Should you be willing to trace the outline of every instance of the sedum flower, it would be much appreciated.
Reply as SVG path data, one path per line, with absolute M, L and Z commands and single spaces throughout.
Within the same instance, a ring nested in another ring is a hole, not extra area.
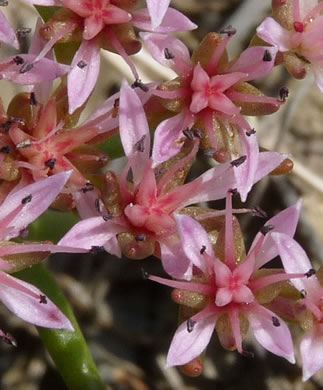
M 220 199 L 224 197 L 228 189 L 235 186 L 235 180 L 234 171 L 244 160 L 223 164 L 215 168 L 210 169 L 199 177 L 191 182 L 183 184 L 190 165 L 195 157 L 200 141 L 199 137 L 190 133 L 186 134 L 191 139 L 181 152 L 172 160 L 159 165 L 154 159 L 156 144 L 152 148 L 152 157 L 150 157 L 150 134 L 145 114 L 141 102 L 134 90 L 124 82 L 121 87 L 119 107 L 120 133 L 122 143 L 128 162 L 118 179 L 112 172 L 106 173 L 106 189 L 103 193 L 103 202 L 98 199 L 92 201 L 92 210 L 95 206 L 102 215 L 85 219 L 74 226 L 63 238 L 59 243 L 73 245 L 89 249 L 93 246 L 104 246 L 107 251 L 120 256 L 120 246 L 123 253 L 130 258 L 140 259 L 155 254 L 162 259 L 163 265 L 171 275 L 190 277 L 192 269 L 184 254 L 181 263 L 177 259 L 183 253 L 176 233 L 175 213 L 189 205 L 205 201 Z M 262 164 L 258 167 L 257 180 L 269 172 L 281 157 L 277 154 L 271 155 L 264 154 Z M 129 180 L 130 171 L 133 179 Z M 93 211 L 92 215 L 99 215 Z
M 301 79 L 305 77 L 308 70 L 312 69 L 318 87 L 323 93 L 323 31 L 322 27 L 323 19 L 323 3 L 317 0 L 273 0 L 273 17 L 267 17 L 257 29 L 257 33 L 260 38 L 277 48 L 282 54 L 282 60 L 290 74 L 296 78 Z
M 25 243 L 19 244 L 9 240 L 20 235 L 28 226 L 32 222 L 47 209 L 67 182 L 71 172 L 64 172 L 30 185 L 15 188 L 6 198 L 0 206 L 0 299 L 8 308 L 12 312 L 20 318 L 35 325 L 44 327 L 73 330 L 71 323 L 59 309 L 37 288 L 8 274 L 23 269 L 41 261 L 51 253 L 66 252 L 85 252 L 81 249 L 54 245 L 49 243 Z M 6 334 L 1 331 L 0 337 L 5 338 Z
M 100 65 L 100 48 L 116 52 L 122 56 L 130 67 L 136 79 L 139 77 L 137 71 L 128 56 L 137 53 L 141 48 L 141 42 L 136 38 L 134 27 L 146 30 L 167 33 L 174 31 L 184 31 L 196 28 L 195 24 L 177 10 L 168 7 L 169 0 L 158 1 L 154 0 L 147 0 L 148 8 L 136 10 L 137 0 L 26 0 L 30 3 L 47 6 L 61 6 L 53 16 L 41 29 L 41 35 L 50 42 L 51 47 L 57 42 L 74 42 L 81 43 L 71 63 L 72 69 L 69 73 L 68 80 L 69 112 L 72 113 L 85 102 L 91 93 L 97 81 Z
M 306 332 L 300 344 L 300 351 L 302 360 L 303 372 L 303 380 L 306 381 L 313 375 L 323 368 L 323 358 L 322 354 L 323 342 L 323 309 L 322 304 L 323 300 L 322 273 L 322 268 L 317 274 L 307 279 L 291 279 L 292 284 L 300 291 L 302 297 L 297 303 L 295 318 Z M 305 252 L 299 244 L 288 235 L 281 233 L 274 233 L 273 239 L 277 247 L 279 247 L 279 252 L 286 272 L 302 272 L 311 269 L 311 264 Z
M 231 193 L 228 193 L 224 226 L 220 230 L 216 242 L 212 244 L 207 233 L 198 222 L 185 215 L 177 215 L 176 219 L 184 253 L 194 265 L 195 272 L 191 281 L 169 280 L 153 276 L 147 276 L 152 280 L 174 288 L 173 299 L 184 306 L 189 314 L 177 330 L 172 341 L 167 358 L 167 366 L 185 365 L 195 359 L 206 349 L 215 328 L 222 345 L 229 350 L 236 349 L 241 353 L 247 355 L 242 342 L 250 326 L 256 339 L 265 349 L 294 363 L 293 343 L 287 326 L 281 318 L 265 306 L 277 297 L 285 284 L 284 281 L 295 278 L 305 278 L 307 270 L 289 274 L 285 273 L 283 269 L 260 269 L 280 252 L 282 247 L 273 240 L 274 235 L 283 232 L 288 237 L 292 237 L 295 231 L 299 213 L 299 204 L 287 209 L 268 221 L 255 238 L 246 257 L 238 223 L 232 216 Z
M 197 129 L 205 134 L 201 142 L 207 154 L 213 157 L 219 162 L 230 161 L 241 156 L 247 156 L 247 161 L 236 170 L 237 187 L 244 201 L 252 185 L 259 161 L 259 149 L 255 133 L 246 120 L 242 115 L 259 115 L 272 113 L 278 110 L 282 102 L 276 99 L 265 96 L 248 82 L 263 77 L 272 69 L 277 50 L 273 48 L 255 47 L 245 50 L 236 61 L 229 61 L 226 48 L 234 33 L 233 29 L 227 29 L 227 38 L 222 38 L 219 34 L 211 33 L 207 35 L 191 58 L 188 49 L 180 40 L 160 34 L 140 33 L 144 40 L 154 59 L 163 65 L 171 67 L 179 76 L 173 80 L 163 83 L 153 92 L 158 98 L 147 103 L 147 113 L 153 117 L 154 113 L 154 104 L 158 106 L 158 114 L 171 117 L 161 122 L 156 129 L 155 138 L 156 145 L 154 159 L 159 163 L 165 161 L 178 152 L 182 144 L 181 139 L 182 131 L 186 129 Z

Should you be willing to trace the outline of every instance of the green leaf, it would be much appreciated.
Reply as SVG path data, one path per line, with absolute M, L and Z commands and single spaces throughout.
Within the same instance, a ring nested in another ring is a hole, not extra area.
M 36 286 L 57 305 L 70 320 L 75 330 L 76 331 L 72 332 L 61 330 L 56 330 L 37 327 L 40 336 L 44 344 L 56 365 L 57 368 L 69 390 L 107 390 L 108 388 L 103 383 L 99 375 L 91 354 L 85 341 L 76 319 L 70 306 L 59 287 L 53 278 L 43 265 L 37 265 L 33 267 L 16 273 L 15 276 Z
M 80 220 L 78 216 L 71 212 L 62 212 L 54 210 L 48 210 L 39 217 L 39 218 L 30 225 L 29 226 L 29 232 L 28 239 L 34 241 L 42 241 L 49 240 L 56 243 L 62 238 L 64 234 L 74 226 Z

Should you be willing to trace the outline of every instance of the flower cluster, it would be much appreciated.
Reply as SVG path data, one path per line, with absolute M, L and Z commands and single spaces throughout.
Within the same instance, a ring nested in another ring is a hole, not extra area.
M 0 60 L 0 78 L 26 86 L 25 90 L 12 98 L 7 108 L 0 104 L 0 300 L 17 316 L 36 325 L 74 331 L 69 319 L 37 288 L 8 274 L 40 262 L 53 252 L 88 253 L 103 249 L 114 256 L 140 260 L 153 255 L 161 260 L 162 267 L 172 279 L 146 275 L 148 279 L 173 288 L 172 298 L 180 307 L 180 325 L 171 343 L 167 359 L 167 366 L 183 366 L 190 375 L 201 374 L 202 355 L 215 330 L 222 347 L 249 356 L 242 343 L 250 327 L 257 340 L 265 349 L 294 363 L 294 349 L 288 321 L 307 331 L 300 345 L 304 381 L 323 368 L 323 315 L 322 310 L 323 290 L 320 274 L 316 275 L 304 251 L 294 238 L 301 207 L 301 202 L 284 210 L 266 222 L 246 253 L 242 232 L 236 215 L 243 212 L 254 216 L 267 217 L 260 208 L 236 209 L 231 205 L 234 193 L 244 202 L 254 184 L 271 173 L 286 174 L 293 168 L 289 156 L 273 151 L 261 151 L 256 131 L 245 117 L 268 115 L 278 111 L 286 100 L 289 91 L 283 86 L 278 97 L 269 97 L 251 83 L 269 74 L 276 65 L 283 63 L 294 77 L 302 79 L 311 67 L 318 87 L 323 91 L 323 70 L 322 33 L 323 3 L 316 0 L 273 0 L 273 17 L 266 18 L 257 29 L 258 37 L 235 59 L 230 59 L 228 52 L 236 31 L 231 25 L 218 33 L 209 33 L 191 55 L 185 44 L 169 33 L 197 28 L 186 16 L 169 6 L 170 0 L 147 0 L 147 8 L 138 8 L 136 0 L 26 0 L 30 5 L 39 5 L 40 14 L 28 53 L 11 56 Z M 80 117 L 96 85 L 100 68 L 100 49 L 112 51 L 120 55 L 129 66 L 134 77 L 132 86 L 123 79 L 119 92 L 109 98 L 79 124 Z M 56 244 L 16 241 L 28 237 L 27 227 L 51 206 L 61 210 L 73 210 L 81 218 Z M 175 72 L 175 79 L 143 84 L 131 56 L 141 50 L 143 41 L 154 60 Z M 4 15 L 0 11 L 0 41 L 19 51 L 19 39 Z M 201 150 L 213 167 L 192 179 L 194 162 Z M 109 168 L 109 152 L 115 147 L 126 163 L 119 174 Z M 225 210 L 206 209 L 205 202 L 226 199 Z M 270 261 L 279 255 L 282 266 L 272 269 Z M 0 336 L 8 342 L 8 336 L 2 330 Z M 113 146 L 117 136 L 122 146 Z

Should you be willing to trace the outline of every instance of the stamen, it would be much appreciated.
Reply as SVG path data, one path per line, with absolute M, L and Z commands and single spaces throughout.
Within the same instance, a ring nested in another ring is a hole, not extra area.
M 315 268 L 314 270 L 313 268 L 311 269 L 304 274 L 307 278 L 309 278 L 314 275 L 316 274 Z
M 147 92 L 149 91 L 149 87 L 144 84 L 140 79 L 136 79 L 134 83 L 130 86 L 133 88 L 139 87 L 142 91 Z
M 24 228 L 20 230 L 19 233 L 19 238 L 24 239 L 26 239 L 28 237 L 29 233 L 29 232 L 28 228 Z
M 40 295 L 40 298 L 39 303 L 42 304 L 47 304 L 47 299 L 45 295 Z
M 1 331 L 0 332 L 0 337 L 5 343 L 14 347 L 17 347 L 17 343 L 13 336 L 9 333 Z
M 206 250 L 206 246 L 204 245 L 202 245 L 202 247 L 200 251 L 201 256 L 202 255 L 202 253 L 203 255 Z
M 301 289 L 303 290 L 300 290 L 301 297 L 304 299 L 304 297 L 305 299 L 307 295 L 307 291 L 305 289 Z
M 103 246 L 91 246 L 90 253 L 91 254 L 96 255 L 96 254 L 104 252 L 105 250 Z
M 200 139 L 202 139 L 204 136 L 204 134 L 201 130 L 195 129 L 193 131 L 194 136 Z
M 258 206 L 256 206 L 251 210 L 251 214 L 254 216 L 256 216 L 262 218 L 267 218 L 267 214 L 263 209 Z
M 20 28 L 16 30 L 16 33 L 19 38 L 23 38 L 27 36 L 32 30 L 31 28 Z
M 52 158 L 46 161 L 45 162 L 45 166 L 49 168 L 50 170 L 54 169 L 56 162 L 57 161 L 56 158 Z
M 239 167 L 241 165 L 246 161 L 247 157 L 245 154 L 244 156 L 242 156 L 230 162 L 231 166 L 235 167 Z
M 183 133 L 185 137 L 191 141 L 195 140 L 194 139 L 194 135 L 192 131 L 188 128 L 184 130 L 183 129 Z
M 270 52 L 268 51 L 270 50 L 265 50 L 263 57 L 263 61 L 265 62 L 269 62 L 272 61 L 272 56 Z
M 81 188 L 81 190 L 83 193 L 87 193 L 87 192 L 95 190 L 94 189 L 94 185 L 92 183 L 88 182 L 85 185 L 85 187 Z
M 32 194 L 29 194 L 29 195 L 22 199 L 21 203 L 24 205 L 31 202 L 32 198 Z
M 111 214 L 106 215 L 102 216 L 103 220 L 107 222 L 108 221 L 112 220 L 113 219 L 113 215 Z
M 276 227 L 272 226 L 274 225 L 267 225 L 263 226 L 260 230 L 260 232 L 264 235 L 265 235 Z
M 0 153 L 9 154 L 11 150 L 11 148 L 8 144 L 7 146 L 4 146 L 0 148 Z
M 168 60 L 172 59 L 176 56 L 167 48 L 165 48 L 164 51 L 165 58 Z
M 254 128 L 248 131 L 246 131 L 246 135 L 249 137 L 254 134 L 256 134 L 256 130 Z
M 119 108 L 120 102 L 120 98 L 116 98 L 114 101 L 114 108 Z
M 144 234 L 139 234 L 135 236 L 135 240 L 138 242 L 142 242 L 146 241 L 146 235 Z
M 286 87 L 282 87 L 281 89 L 280 87 L 279 95 L 282 102 L 285 102 L 289 94 L 289 89 Z
M 34 66 L 32 63 L 24 63 L 21 68 L 20 67 L 19 73 L 22 74 L 26 73 L 31 70 Z
M 38 103 L 38 101 L 37 101 L 35 92 L 31 92 L 30 95 L 30 105 L 32 105 L 36 106 Z
M 196 321 L 195 321 L 191 318 L 190 317 L 187 321 L 187 332 L 190 333 L 192 332 L 196 323 Z
M 102 213 L 104 209 L 104 205 L 101 199 L 97 198 L 96 200 L 95 198 L 95 209 L 100 213 Z
M 24 59 L 20 56 L 16 56 L 13 58 L 13 62 L 17 65 L 22 65 L 24 63 Z
M 277 317 L 273 316 L 272 318 L 272 322 L 275 327 L 279 327 L 281 325 L 279 319 Z
M 149 278 L 150 274 L 149 276 L 149 273 L 142 268 L 141 270 L 143 279 L 145 279 L 145 280 Z
M 135 143 L 134 148 L 134 150 L 140 152 L 144 152 L 144 141 L 146 137 L 146 135 L 143 135 L 139 141 Z
M 228 26 L 224 28 L 221 31 L 220 29 L 220 34 L 228 34 L 226 35 L 231 36 L 235 34 L 236 34 L 237 30 L 232 25 L 228 25 Z
M 85 61 L 81 60 L 77 63 L 77 66 L 81 69 L 85 68 L 87 65 L 87 63 Z

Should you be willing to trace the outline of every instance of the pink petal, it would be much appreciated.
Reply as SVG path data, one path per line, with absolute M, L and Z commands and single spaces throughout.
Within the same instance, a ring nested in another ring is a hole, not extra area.
M 134 26 L 143 30 L 152 31 L 156 33 L 166 33 L 180 31 L 189 31 L 197 28 L 196 24 L 192 23 L 187 17 L 177 10 L 169 8 L 166 13 L 161 23 L 157 28 L 153 28 L 151 20 L 149 14 L 148 9 L 141 9 L 134 12 L 133 15 L 132 23 Z
M 195 67 L 193 72 L 193 76 L 191 84 L 191 88 L 195 91 L 204 91 L 208 86 L 210 82 L 210 78 L 208 74 L 202 67 L 199 62 Z
M 242 286 L 236 288 L 233 293 L 233 301 L 237 303 L 249 304 L 253 302 L 255 299 L 255 298 L 252 292 L 247 286 L 243 285 L 240 285 Z
M 178 279 L 183 279 L 190 280 L 192 277 L 192 265 L 193 265 L 184 253 L 179 239 L 174 235 L 159 241 L 161 253 L 161 259 L 164 270 L 172 277 Z
M 88 249 L 91 249 L 92 246 L 104 246 L 111 238 L 116 236 L 120 232 L 124 231 L 125 228 L 113 220 L 109 221 L 105 221 L 102 217 L 93 217 L 81 221 L 72 227 L 59 242 L 58 245 L 62 245 L 72 247 Z
M 289 329 L 282 319 L 280 319 L 277 315 L 261 306 L 257 307 L 258 312 L 255 311 L 251 311 L 247 314 L 250 325 L 257 340 L 264 348 L 273 353 L 286 359 L 294 365 L 295 361 L 293 346 L 293 343 Z M 272 319 L 273 317 L 277 318 L 279 322 L 280 326 L 275 326 Z
M 84 43 L 84 41 L 88 41 L 96 37 L 103 28 L 104 27 L 104 23 L 102 17 L 97 17 L 96 13 L 91 15 L 85 18 L 84 23 L 83 39 L 82 43 Z
M 119 118 L 120 124 L 120 136 L 125 153 L 131 163 L 135 184 L 139 183 L 146 167 L 149 162 L 150 146 L 150 135 L 146 116 L 141 102 L 135 91 L 128 85 L 126 81 L 123 81 L 120 93 Z M 135 150 L 139 142 L 142 143 L 142 151 Z
M 208 107 L 209 103 L 209 100 L 205 92 L 194 92 L 192 96 L 192 98 L 191 103 L 189 108 L 192 113 L 196 114 L 198 113 L 207 107 Z
M 0 41 L 4 42 L 9 45 L 14 47 L 15 49 L 19 49 L 19 44 L 15 33 L 13 29 L 6 18 L 4 14 L 0 11 Z
M 43 104 L 46 104 L 50 98 L 51 93 L 53 88 L 53 84 L 52 80 L 47 82 L 43 82 L 30 87 L 30 92 L 34 92 L 36 96 L 37 101 Z M 37 55 L 42 51 L 47 42 L 40 36 L 39 31 L 44 24 L 40 18 L 38 18 L 35 30 L 32 39 L 28 53 L 30 54 Z M 53 50 L 49 50 L 45 57 L 51 60 L 54 60 Z
M 201 202 L 214 200 L 221 199 L 225 197 L 228 190 L 236 187 L 236 183 L 234 175 L 233 168 L 230 163 L 225 163 L 210 169 L 204 173 L 192 182 L 198 184 L 198 191 L 196 194 L 195 190 L 192 194 L 188 194 L 189 197 L 184 201 L 181 207 Z
M 182 132 L 185 128 L 185 112 L 182 112 L 170 118 L 165 120 L 159 124 L 155 132 L 154 137 L 154 141 L 152 153 L 153 166 L 155 167 L 161 163 L 168 160 L 179 152 L 183 144 L 183 142 L 178 141 L 182 138 Z
M 103 212 L 98 211 L 96 204 L 96 203 L 100 197 L 97 192 L 98 191 L 95 190 L 84 193 L 80 191 L 73 193 L 73 198 L 76 203 L 76 205 L 77 211 L 81 219 L 84 219 L 96 216 L 101 216 L 106 213 L 106 211 L 104 207 L 102 211 Z
M 302 205 L 302 201 L 299 201 L 294 205 L 284 210 L 266 222 L 265 226 L 271 225 L 275 228 L 270 233 L 276 232 L 284 233 L 292 237 L 294 236 L 299 218 Z M 271 234 L 267 234 L 262 245 L 260 252 L 256 254 L 256 261 L 258 269 L 265 264 L 278 255 L 277 249 L 275 243 L 272 238 Z M 249 253 L 257 244 L 260 239 L 262 239 L 263 235 L 262 233 L 258 233 L 255 238 L 251 246 Z
M 207 233 L 197 221 L 190 217 L 185 215 L 177 214 L 175 217 L 177 223 L 178 231 L 180 235 L 183 250 L 189 260 L 204 273 L 208 273 L 208 268 L 206 260 L 203 254 L 201 254 L 201 249 L 210 256 L 214 256 L 212 247 Z
M 181 74 L 192 70 L 192 65 L 189 51 L 185 45 L 179 40 L 170 36 L 164 34 L 150 33 L 140 33 L 141 37 L 144 41 L 153 58 L 158 62 L 164 66 L 172 68 L 177 74 Z M 165 51 L 166 47 L 175 57 L 172 59 L 165 59 Z
M 27 3 L 35 5 L 52 6 L 60 6 L 62 5 L 62 1 L 60 0 L 25 0 Z
M 0 79 L 5 79 L 20 84 L 26 85 L 35 84 L 43 82 L 50 81 L 63 76 L 70 70 L 70 66 L 59 64 L 54 61 L 44 58 L 34 63 L 32 62 L 36 59 L 36 55 L 26 54 L 22 54 L 18 56 L 23 58 L 24 64 L 20 65 L 16 65 L 13 60 L 14 56 L 7 58 L 4 60 L 0 61 L 0 69 L 3 68 L 0 72 Z M 25 72 L 21 72 L 22 67 L 28 64 L 33 64 L 32 68 Z
M 167 367 L 169 367 L 186 364 L 201 354 L 206 348 L 210 340 L 213 333 L 216 321 L 213 315 L 196 322 L 191 332 L 188 332 L 187 327 L 187 321 L 183 322 L 177 330 L 174 336 L 169 349 L 167 357 Z M 194 321 L 194 317 L 192 317 L 192 321 Z
M 229 116 L 235 117 L 233 116 L 239 115 L 240 111 L 240 108 L 236 106 L 235 105 L 225 94 L 217 92 L 213 92 L 209 97 L 209 107 L 214 110 L 217 111 L 221 112 Z
M 100 48 L 95 40 L 89 41 L 83 40 L 80 47 L 76 53 L 72 62 L 72 69 L 69 73 L 67 78 L 69 106 L 69 113 L 71 114 L 78 108 L 84 104 L 94 89 L 98 76 L 100 68 Z M 86 66 L 79 66 L 81 60 Z
M 276 55 L 278 51 L 276 47 L 250 47 L 242 52 L 242 53 L 238 59 L 230 68 L 230 72 L 243 72 L 246 76 L 243 81 L 255 80 L 261 78 L 265 76 L 273 69 Z M 271 57 L 271 61 L 265 61 L 263 60 L 265 52 L 269 52 Z
M 247 196 L 252 187 L 256 181 L 261 180 L 256 178 L 256 171 L 261 169 L 259 162 L 259 148 L 256 135 L 252 135 L 248 137 L 246 134 L 246 129 L 241 129 L 239 133 L 241 145 L 241 154 L 247 156 L 247 158 L 245 162 L 237 167 L 234 167 L 234 172 L 237 184 L 237 189 L 240 194 L 242 202 L 246 201 Z M 263 170 L 262 172 L 263 176 L 264 176 L 270 172 Z
M 70 171 L 54 175 L 50 177 L 27 186 L 16 192 L 9 194 L 0 207 L 0 221 L 7 215 L 17 208 L 22 204 L 22 200 L 31 195 L 32 196 L 31 201 L 26 203 L 23 208 L 23 211 L 10 222 L 8 226 L 14 228 L 14 230 L 10 235 L 10 237 L 2 237 L 2 239 L 8 239 L 17 236 L 21 230 L 27 226 L 42 214 L 50 205 L 55 199 L 62 189 L 68 180 L 72 172 Z
M 300 16 L 301 20 L 299 21 L 304 21 L 305 18 L 310 11 L 311 11 L 318 5 L 319 1 L 317 0 L 300 0 L 299 3 L 300 12 Z
M 272 239 L 276 245 L 277 252 L 281 258 L 284 268 L 287 273 L 304 273 L 304 274 L 313 268 L 304 250 L 293 238 L 286 234 L 282 233 L 271 233 Z M 314 293 L 320 289 L 320 285 L 315 275 L 308 278 L 306 277 L 298 279 L 290 279 L 293 284 L 299 291 L 304 290 L 309 294 L 316 294 Z
M 284 52 L 292 49 L 292 38 L 293 32 L 289 31 L 284 28 L 277 22 L 271 17 L 267 17 L 261 24 L 257 29 L 257 35 L 266 42 L 270 43 L 272 45 L 278 47 L 279 51 Z
M 147 5 L 151 19 L 152 22 L 152 26 L 153 30 L 157 28 L 161 23 L 165 15 L 169 5 L 170 1 L 171 0 L 147 0 Z
M 313 375 L 323 368 L 323 356 L 322 352 L 323 348 L 323 329 L 322 325 L 318 324 L 313 326 L 313 328 L 305 334 L 300 344 L 300 351 L 302 359 L 303 367 L 303 381 L 307 381 Z
M 0 275 L 0 300 L 6 305 L 9 310 L 20 318 L 35 325 L 43 327 L 61 329 L 66 329 L 70 331 L 75 330 L 66 316 L 46 297 L 46 303 L 40 303 L 42 292 L 32 285 L 6 274 L 1 272 Z
M 215 304 L 220 307 L 224 306 L 228 304 L 232 301 L 232 296 L 233 296 L 232 292 L 233 291 L 226 287 L 219 287 L 216 293 Z
M 109 253 L 120 258 L 121 258 L 121 252 L 117 237 L 115 236 L 108 239 L 108 240 L 104 245 L 104 249 Z
M 261 152 L 260 154 L 259 152 L 258 163 L 254 177 L 254 184 L 270 173 L 282 163 L 288 156 L 284 154 L 276 153 L 278 152 Z

